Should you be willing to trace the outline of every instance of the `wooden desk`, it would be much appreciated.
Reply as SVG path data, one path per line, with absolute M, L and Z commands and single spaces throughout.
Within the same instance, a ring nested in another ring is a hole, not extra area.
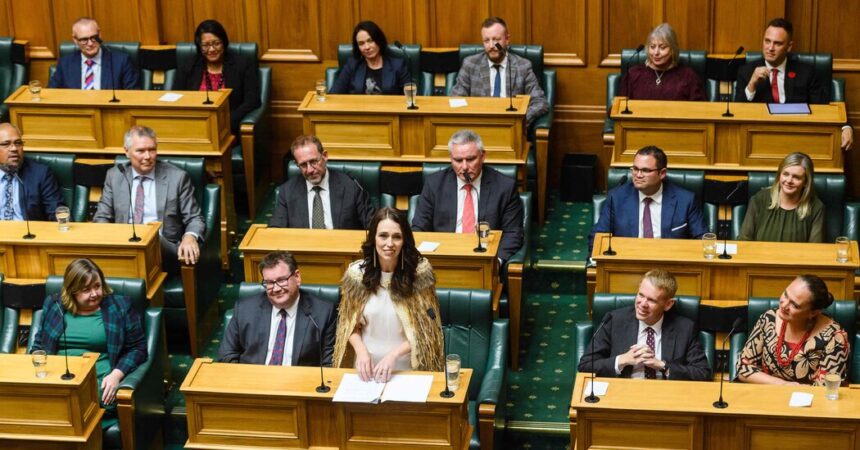
M 0 354 L 0 448 L 102 449 L 102 435 L 100 421 L 105 411 L 100 408 L 95 372 L 96 353 L 88 353 L 81 357 L 69 357 L 69 370 L 76 375 L 74 379 L 67 381 L 59 379 L 65 372 L 64 358 L 48 355 L 47 378 L 36 378 L 30 355 Z
M 825 387 L 755 385 L 739 383 L 725 383 L 723 398 L 730 405 L 725 410 L 712 407 L 719 394 L 719 383 L 662 380 L 598 379 L 609 383 L 607 392 L 598 403 L 590 404 L 583 401 L 587 374 L 579 373 L 574 387 L 570 406 L 571 440 L 578 449 L 613 448 L 664 449 L 672 448 L 725 450 L 790 449 L 860 449 L 860 389 L 840 388 L 840 399 L 836 401 L 825 400 Z M 814 394 L 812 406 L 807 408 L 792 408 L 787 405 L 792 392 L 805 392 Z
M 619 293 L 635 293 L 643 274 L 653 268 L 664 268 L 673 274 L 678 282 L 678 295 L 699 295 L 703 300 L 722 301 L 745 301 L 750 297 L 778 297 L 796 276 L 811 272 L 822 278 L 836 299 L 853 299 L 854 273 L 860 264 L 857 241 L 851 242 L 849 263 L 836 263 L 836 244 L 828 244 L 728 241 L 738 246 L 738 253 L 728 260 L 717 259 L 707 260 L 703 257 L 703 246 L 700 239 L 662 239 L 658 240 L 614 237 L 611 242 L 617 256 L 605 256 L 601 254 L 607 247 L 608 234 L 600 233 L 596 236 L 592 257 L 597 263 L 596 292 Z
M 229 125 L 229 89 L 210 92 L 211 105 L 202 105 L 206 94 L 198 91 L 181 91 L 182 97 L 175 102 L 158 101 L 165 91 L 117 91 L 118 103 L 109 103 L 112 96 L 111 90 L 42 89 L 40 102 L 33 102 L 27 86 L 22 86 L 5 100 L 10 109 L 10 121 L 21 129 L 26 145 L 26 151 L 65 153 L 112 158 L 123 153 L 123 134 L 133 125 L 149 126 L 158 135 L 158 153 L 162 155 L 205 158 L 207 171 L 214 174 L 214 181 L 222 186 L 221 200 L 222 222 L 222 254 L 226 256 L 228 248 L 228 231 L 235 231 L 235 210 L 233 206 L 233 191 L 230 148 L 233 141 Z
M 237 445 L 243 448 L 284 447 L 341 449 L 468 449 L 472 430 L 467 417 L 467 388 L 472 373 L 471 369 L 462 369 L 460 387 L 452 399 L 441 398 L 438 393 L 445 389 L 442 373 L 432 373 L 434 379 L 427 403 L 384 402 L 380 404 L 334 403 L 332 399 L 344 374 L 356 372 L 351 369 L 325 369 L 324 376 L 330 392 L 321 394 L 314 390 L 319 384 L 319 368 L 214 363 L 206 358 L 196 360 L 180 388 L 186 400 L 189 439 L 185 448 L 224 448 Z
M 38 279 L 44 281 L 48 275 L 63 275 L 69 263 L 76 258 L 90 258 L 101 268 L 105 276 L 139 278 L 145 280 L 148 298 L 154 307 L 163 304 L 162 284 L 166 276 L 161 267 L 161 248 L 158 234 L 161 224 L 157 222 L 135 226 L 141 242 L 128 242 L 133 227 L 127 224 L 71 223 L 69 232 L 59 232 L 57 222 L 30 221 L 31 232 L 37 236 L 31 240 L 23 239 L 27 225 L 22 221 L 0 221 L 0 273 L 5 274 L 6 280 L 12 282 L 16 279 Z
M 632 115 L 621 114 L 625 106 L 623 97 L 615 97 L 610 115 L 615 121 L 615 136 L 612 163 L 613 167 L 630 167 L 637 150 L 648 145 L 655 145 L 666 151 L 672 168 L 746 172 L 758 170 L 773 171 L 788 152 L 800 149 L 813 158 L 817 172 L 842 173 L 841 126 L 847 122 L 844 102 L 825 105 L 810 105 L 812 115 L 769 115 L 766 103 L 731 103 L 730 108 L 735 117 L 721 117 L 726 108 L 725 103 L 703 102 L 630 100 L 629 105 Z

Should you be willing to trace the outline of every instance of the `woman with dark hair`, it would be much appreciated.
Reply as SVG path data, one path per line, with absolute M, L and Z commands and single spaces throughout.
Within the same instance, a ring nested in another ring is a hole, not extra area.
M 352 39 L 353 54 L 342 68 L 329 93 L 336 94 L 371 94 L 402 95 L 404 84 L 410 82 L 410 72 L 404 59 L 392 56 L 389 51 L 387 38 L 379 26 L 371 21 L 363 21 L 355 26 Z
M 647 100 L 682 100 L 701 101 L 705 99 L 702 81 L 696 72 L 689 67 L 680 65 L 679 47 L 676 33 L 669 24 L 664 23 L 654 28 L 646 39 L 645 49 L 647 56 L 646 64 L 637 64 L 630 67 L 620 83 L 619 96 L 628 96 L 632 99 Z
M 217 20 L 205 20 L 198 25 L 195 34 L 194 41 L 198 54 L 189 64 L 178 67 L 175 90 L 218 90 L 224 88 L 232 89 L 229 99 L 231 131 L 237 137 L 241 121 L 246 114 L 260 106 L 260 87 L 256 60 L 247 60 L 227 51 L 230 43 L 225 29 Z
M 339 307 L 337 334 L 333 360 L 333 367 L 356 367 L 362 380 L 388 381 L 395 370 L 412 370 L 441 371 L 443 366 L 442 339 L 438 301 L 435 292 L 435 279 L 431 265 L 417 250 L 405 213 L 392 208 L 382 208 L 373 216 L 365 242 L 361 245 L 363 258 L 351 264 L 342 278 L 342 296 Z M 435 313 L 431 318 L 428 309 Z
M 750 200 L 738 238 L 744 240 L 784 242 L 824 242 L 824 205 L 814 192 L 814 166 L 809 156 L 799 151 L 786 156 L 779 165 L 776 177 L 770 188 L 759 191 Z
M 41 321 L 41 327 L 35 337 L 31 351 L 44 350 L 49 354 L 67 354 L 71 356 L 79 356 L 88 352 L 100 352 L 96 365 L 96 373 L 101 394 L 101 404 L 107 410 L 101 425 L 106 428 L 116 422 L 115 400 L 118 387 L 122 379 L 146 360 L 147 352 L 141 319 L 127 297 L 115 295 L 106 283 L 101 269 L 89 259 L 75 259 L 66 268 L 61 292 L 45 299 Z M 66 338 L 62 339 L 64 320 Z
M 780 298 L 779 307 L 762 314 L 749 336 L 738 361 L 737 378 L 743 382 L 767 384 L 800 384 L 823 385 L 825 374 L 837 374 L 844 379 L 847 369 L 849 343 L 845 330 L 836 322 L 821 312 L 833 303 L 833 297 L 822 279 L 809 274 L 797 277 L 784 291 Z

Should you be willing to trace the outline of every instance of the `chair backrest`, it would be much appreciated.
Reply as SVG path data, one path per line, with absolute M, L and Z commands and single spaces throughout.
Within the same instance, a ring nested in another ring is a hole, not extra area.
M 340 300 L 340 287 L 336 285 L 310 284 L 301 284 L 299 293 L 314 296 L 320 299 L 334 304 L 338 304 Z M 246 282 L 242 282 L 239 287 L 238 298 L 243 298 L 265 293 L 264 289 L 260 283 Z
M 204 158 L 191 157 L 159 156 L 158 160 L 175 166 L 187 172 L 195 191 L 195 199 L 202 209 L 204 192 L 208 178 L 205 168 L 205 162 Z M 116 165 L 124 164 L 130 161 L 125 155 L 116 156 L 114 161 Z
M 432 81 L 433 81 L 432 74 L 426 74 L 421 71 L 421 56 L 422 46 L 419 44 L 403 44 L 403 49 L 398 48 L 393 44 L 389 44 L 388 49 L 392 56 L 404 59 L 407 63 L 410 73 L 418 86 L 418 95 L 431 95 L 433 90 Z M 338 50 L 337 55 L 338 61 L 338 65 L 337 69 L 327 69 L 326 74 L 326 83 L 327 89 L 330 89 L 339 74 L 341 69 L 348 61 L 352 54 L 352 45 L 348 43 L 343 43 L 338 45 Z
M 16 310 L 6 307 L 2 297 L 2 289 L 0 289 L 0 353 L 13 353 L 17 344 L 18 315 Z M 1 285 L 5 276 L 0 272 L 0 283 Z
M 256 66 L 258 63 L 258 44 L 255 42 L 233 42 L 231 41 L 226 53 L 232 58 L 240 58 L 246 61 L 251 61 Z M 176 45 L 176 67 L 180 67 L 194 60 L 198 55 L 196 47 L 193 42 L 178 42 Z M 175 69 L 170 69 L 165 71 L 164 86 L 164 90 L 170 90 L 174 89 L 177 74 Z M 261 87 L 261 94 L 266 97 L 262 104 L 267 104 L 269 92 L 267 88 L 271 84 L 265 85 L 264 80 L 261 73 L 260 85 Z
M 0 37 L 0 103 L 12 93 L 17 87 L 26 83 L 28 70 L 26 65 L 14 62 L 13 53 L 14 37 Z
M 27 152 L 26 158 L 46 165 L 50 168 L 56 177 L 61 188 L 64 204 L 70 207 L 73 205 L 75 186 L 73 173 L 75 158 L 75 154 L 51 153 L 39 153 Z
M 381 168 L 381 163 L 377 162 L 341 161 L 328 160 L 326 165 L 328 169 L 332 169 L 347 174 L 359 182 L 367 192 L 375 209 L 381 206 L 380 176 Z M 301 172 L 292 157 L 288 155 L 284 158 L 286 179 L 290 179 L 294 177 L 302 177 Z
M 666 179 L 671 183 L 692 192 L 696 200 L 700 205 L 704 206 L 704 182 L 705 176 L 703 170 L 668 169 Z M 619 185 L 622 181 L 625 183 L 632 183 L 630 169 L 613 167 L 608 170 L 607 175 L 607 189 L 611 189 Z M 600 210 L 605 200 L 605 196 L 595 196 L 593 201 L 594 205 L 593 212 L 593 223 L 597 223 L 600 217 Z
M 475 400 L 485 373 L 490 350 L 489 345 L 493 320 L 492 309 L 492 293 L 488 290 L 476 290 L 437 288 L 437 295 L 439 303 L 447 353 L 460 355 L 462 367 L 474 369 L 469 387 L 469 400 Z
M 554 105 L 554 95 L 550 96 L 550 92 L 555 90 L 548 88 L 549 82 L 543 63 L 544 49 L 542 45 L 531 45 L 517 44 L 509 46 L 509 51 L 518 56 L 528 59 L 532 65 L 532 69 L 542 89 L 547 95 L 547 99 L 550 105 Z M 467 57 L 484 52 L 483 44 L 461 44 L 459 48 L 458 54 L 460 66 Z M 457 72 L 452 72 L 447 75 L 446 80 L 446 95 L 450 95 L 450 92 L 456 82 Z
M 828 53 L 797 53 L 791 52 L 788 57 L 793 60 L 795 60 L 813 67 L 818 78 L 828 91 L 827 97 L 832 101 L 844 101 L 844 93 L 832 82 L 834 81 L 832 67 L 832 54 Z M 761 52 L 746 52 L 746 63 L 753 63 L 761 61 L 763 57 Z
M 592 322 L 596 328 L 603 320 L 605 315 L 611 311 L 634 305 L 636 294 L 595 293 L 592 310 Z M 699 313 L 700 297 L 694 296 L 677 295 L 675 298 L 675 304 L 672 309 L 676 313 L 698 323 Z

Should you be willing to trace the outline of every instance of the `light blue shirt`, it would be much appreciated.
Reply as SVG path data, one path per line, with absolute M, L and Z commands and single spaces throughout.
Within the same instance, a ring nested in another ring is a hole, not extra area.
M 102 56 L 103 52 L 100 48 L 96 56 L 91 59 L 94 61 L 93 68 L 93 73 L 94 77 L 93 84 L 93 89 L 97 90 L 101 90 L 101 80 Z M 83 89 L 85 85 L 85 75 L 87 68 L 87 63 L 86 65 L 87 58 L 81 53 L 81 69 L 80 73 L 81 81 L 81 89 Z
M 14 220 L 24 220 L 20 203 L 21 196 L 20 195 L 20 184 L 19 179 L 13 177 L 11 181 L 12 185 L 12 193 L 13 199 L 12 203 L 14 212 L 13 217 Z M 0 220 L 4 218 L 3 211 L 3 207 L 6 202 L 6 195 L 7 183 L 10 183 L 5 178 L 6 172 L 0 169 Z

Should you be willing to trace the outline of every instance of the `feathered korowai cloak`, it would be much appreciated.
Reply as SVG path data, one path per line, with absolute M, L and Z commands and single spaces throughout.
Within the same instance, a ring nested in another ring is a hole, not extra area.
M 431 264 L 423 257 L 417 267 L 412 296 L 407 298 L 400 297 L 391 290 L 390 295 L 397 315 L 403 327 L 405 336 L 411 347 L 411 366 L 412 370 L 439 371 L 443 369 L 444 358 L 442 354 L 443 340 L 440 325 L 441 316 L 435 290 L 435 278 Z M 351 334 L 355 329 L 367 301 L 373 292 L 366 289 L 362 283 L 363 272 L 360 260 L 352 263 L 344 274 L 341 283 L 341 299 L 339 307 L 336 344 L 334 348 L 333 367 L 354 367 L 355 352 L 348 341 Z M 431 319 L 427 311 L 432 308 L 435 313 L 436 320 Z

